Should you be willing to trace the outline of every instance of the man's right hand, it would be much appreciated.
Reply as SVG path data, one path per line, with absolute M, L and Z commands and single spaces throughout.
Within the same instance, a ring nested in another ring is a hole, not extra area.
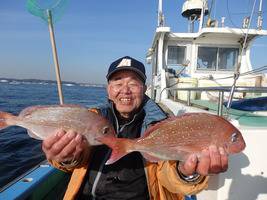
M 58 162 L 64 162 L 74 160 L 80 160 L 80 157 L 82 153 L 88 145 L 86 139 L 83 138 L 82 135 L 78 134 L 75 132 L 71 130 L 67 132 L 63 130 L 57 130 L 56 133 L 45 139 L 42 144 L 42 149 L 44 152 L 48 160 L 54 160 Z

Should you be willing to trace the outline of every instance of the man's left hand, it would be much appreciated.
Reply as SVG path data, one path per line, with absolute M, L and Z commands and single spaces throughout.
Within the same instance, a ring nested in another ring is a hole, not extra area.
M 179 164 L 178 168 L 182 174 L 189 176 L 195 173 L 197 173 L 200 175 L 217 174 L 223 172 L 225 172 L 228 168 L 228 156 L 224 149 L 221 147 L 217 148 L 219 147 L 213 145 L 206 149 L 201 152 L 201 156 L 199 158 L 194 154 L 190 155 L 186 161 L 184 162 L 179 162 Z

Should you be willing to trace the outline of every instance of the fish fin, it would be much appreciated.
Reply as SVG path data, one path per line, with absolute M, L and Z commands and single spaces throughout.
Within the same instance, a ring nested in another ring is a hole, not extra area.
M 28 115 L 29 115 L 38 108 L 41 106 L 29 106 L 31 107 L 24 108 L 19 114 L 20 117 L 24 117 Z
M 199 153 L 199 149 L 186 148 L 182 148 L 180 149 L 175 149 L 175 153 L 177 158 L 176 160 L 182 161 L 186 161 L 191 154 L 193 154 L 198 155 Z
M 36 134 L 33 132 L 29 130 L 27 130 L 28 135 L 32 138 L 39 140 L 42 140 L 42 138 L 38 137 L 37 134 Z
M 163 148 L 157 147 L 159 148 L 153 148 L 149 149 L 149 152 L 142 152 L 143 157 L 147 160 L 151 162 L 156 162 L 165 160 L 174 160 L 185 161 L 188 157 L 191 154 L 196 152 L 191 151 L 189 152 L 182 148 L 176 147 Z
M 9 113 L 0 111 L 0 130 L 12 125 L 15 125 L 15 121 L 14 123 L 13 120 L 10 120 L 15 118 L 17 117 Z
M 141 152 L 143 153 L 141 153 L 143 157 L 147 160 L 151 162 L 159 162 L 160 160 L 160 159 L 147 153 Z
M 112 149 L 112 152 L 110 157 L 106 164 L 107 165 L 114 163 L 121 158 L 132 151 L 131 149 L 133 148 L 134 140 L 127 139 L 123 138 L 109 137 L 100 137 L 102 138 L 97 138 L 97 140 L 108 146 Z

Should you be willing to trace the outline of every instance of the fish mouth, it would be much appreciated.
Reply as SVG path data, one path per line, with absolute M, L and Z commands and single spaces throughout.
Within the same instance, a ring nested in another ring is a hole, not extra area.
M 244 140 L 243 142 L 240 143 L 240 148 L 242 152 L 246 147 L 246 144 Z
M 234 154 L 239 153 L 243 151 L 245 149 L 246 145 L 244 141 L 238 141 L 240 142 L 236 143 L 233 145 L 224 144 L 224 148 L 226 152 L 229 156 L 229 154 Z

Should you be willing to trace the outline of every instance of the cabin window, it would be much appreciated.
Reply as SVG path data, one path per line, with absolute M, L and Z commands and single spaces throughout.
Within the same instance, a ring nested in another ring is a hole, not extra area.
M 211 47 L 199 47 L 198 50 L 197 69 L 200 70 L 211 70 L 216 71 L 214 70 L 221 71 L 233 71 L 237 65 L 237 61 L 239 50 L 238 48 L 231 48 Z
M 180 65 L 184 63 L 185 57 L 185 48 L 187 47 L 183 46 L 168 46 L 168 55 L 167 64 L 170 65 Z
M 235 48 L 219 48 L 219 56 L 218 69 L 221 70 L 234 70 L 237 64 L 238 55 L 239 51 L 239 49 Z
M 210 70 L 214 70 L 216 69 L 217 61 L 217 54 L 218 48 L 212 47 L 199 47 L 198 50 L 197 68 L 197 69 Z

